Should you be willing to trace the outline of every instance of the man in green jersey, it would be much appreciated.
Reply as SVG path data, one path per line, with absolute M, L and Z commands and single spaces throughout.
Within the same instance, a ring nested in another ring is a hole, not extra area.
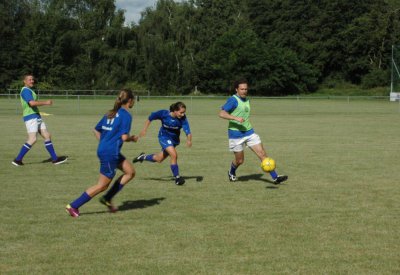
M 24 75 L 24 86 L 21 90 L 20 96 L 23 112 L 23 119 L 25 123 L 28 135 L 28 139 L 22 147 L 18 155 L 11 163 L 16 166 L 20 166 L 24 165 L 22 160 L 25 155 L 31 148 L 36 141 L 37 134 L 39 133 L 44 139 L 45 147 L 49 153 L 51 157 L 53 164 L 60 164 L 67 161 L 67 157 L 63 156 L 57 156 L 54 149 L 53 145 L 51 141 L 51 136 L 47 129 L 45 124 L 41 117 L 38 106 L 52 105 L 52 100 L 38 101 L 38 97 L 36 93 L 32 89 L 34 85 L 34 79 L 33 75 Z
M 233 152 L 235 157 L 231 164 L 230 170 L 228 172 L 229 181 L 237 181 L 236 170 L 244 161 L 244 150 L 245 146 L 250 147 L 260 160 L 262 162 L 267 156 L 259 136 L 255 132 L 249 120 L 250 114 L 250 102 L 247 98 L 248 88 L 248 81 L 243 79 L 235 82 L 234 86 L 236 94 L 230 97 L 222 107 L 218 116 L 229 121 L 228 131 L 229 143 L 229 149 Z M 287 180 L 289 176 L 283 175 L 278 175 L 274 169 L 270 174 L 275 184 L 281 183 Z

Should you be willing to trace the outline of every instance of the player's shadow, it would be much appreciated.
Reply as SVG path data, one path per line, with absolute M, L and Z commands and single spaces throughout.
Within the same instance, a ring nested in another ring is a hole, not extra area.
M 151 206 L 158 205 L 166 198 L 163 197 L 161 198 L 157 198 L 146 200 L 125 201 L 121 204 L 123 205 L 118 206 L 118 211 L 127 211 L 135 209 L 143 209 Z
M 25 165 L 36 165 L 46 163 L 52 163 L 52 159 L 50 156 L 50 158 L 40 161 L 24 162 Z M 67 157 L 68 159 L 68 161 L 63 163 L 63 165 L 68 164 L 68 163 L 71 159 L 70 157 L 66 156 L 58 156 L 61 157 Z
M 48 163 L 52 162 L 52 158 L 51 157 L 42 161 L 40 162 L 43 163 Z M 67 157 L 68 159 L 68 161 L 64 163 L 63 164 L 69 163 L 68 162 L 69 160 L 70 162 L 71 158 L 67 156 L 58 156 L 61 157 Z
M 169 176 L 170 177 L 154 177 L 144 178 L 144 180 L 162 181 L 166 181 L 170 182 L 173 181 L 173 178 Z M 182 176 L 182 178 L 186 180 L 195 179 L 197 183 L 198 182 L 202 182 L 204 179 L 204 177 L 202 176 Z
M 121 204 L 123 205 L 118 205 L 118 209 L 117 213 L 119 212 L 132 210 L 137 209 L 142 209 L 156 205 L 160 204 L 161 200 L 162 201 L 166 199 L 163 197 L 161 198 L 157 198 L 146 200 L 125 201 Z M 110 213 L 109 211 L 105 210 L 102 211 L 88 212 L 81 213 L 81 215 L 88 215 L 99 214 Z
M 263 178 L 265 177 L 265 174 L 252 174 L 250 175 L 240 176 L 237 178 L 239 182 L 244 181 L 260 181 L 269 183 L 273 184 L 275 183 L 271 180 Z M 270 186 L 270 185 L 265 188 L 271 189 L 275 189 L 278 188 L 277 185 Z

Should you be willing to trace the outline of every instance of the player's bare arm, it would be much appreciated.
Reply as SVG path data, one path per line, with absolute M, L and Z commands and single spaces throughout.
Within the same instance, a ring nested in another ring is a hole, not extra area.
M 98 131 L 94 129 L 93 132 L 97 140 L 100 140 L 100 135 L 102 134 Z
M 230 120 L 234 120 L 239 122 L 242 123 L 244 122 L 244 119 L 241 117 L 237 117 L 230 114 L 224 110 L 221 110 L 219 114 L 219 117 L 225 119 Z
M 186 144 L 188 148 L 189 146 L 189 149 L 192 145 L 192 134 L 188 134 L 187 137 Z
M 139 135 L 139 137 L 144 137 L 146 134 L 147 130 L 151 123 L 151 122 L 150 120 L 146 120 L 146 121 L 142 130 Z
M 52 105 L 53 103 L 53 101 L 52 100 L 40 101 L 36 101 L 32 100 L 28 102 L 30 103 L 29 104 L 31 107 L 40 106 Z
M 122 140 L 125 142 L 137 142 L 139 138 L 139 136 L 134 135 L 130 136 L 125 134 L 121 136 Z

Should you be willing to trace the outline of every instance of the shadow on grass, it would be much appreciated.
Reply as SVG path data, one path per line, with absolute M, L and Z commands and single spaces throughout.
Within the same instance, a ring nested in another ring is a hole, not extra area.
M 52 159 L 50 156 L 50 158 L 40 161 L 34 161 L 28 162 L 30 161 L 26 162 L 24 160 L 24 165 L 36 165 L 44 163 L 52 163 Z M 58 156 L 61 157 L 67 157 L 68 159 L 69 160 L 65 162 L 61 164 L 64 164 L 62 165 L 68 164 L 68 161 L 70 161 L 71 158 L 67 156 L 61 155 L 63 156 Z
M 174 178 L 169 176 L 169 177 L 157 177 L 142 178 L 145 180 L 162 181 L 174 182 Z M 203 176 L 181 176 L 186 180 L 195 179 L 197 183 L 198 182 L 202 182 L 204 179 L 204 177 Z
M 164 196 L 161 198 L 157 198 L 146 200 L 125 201 L 120 205 L 118 207 L 118 211 L 116 212 L 128 211 L 136 209 L 142 209 L 156 205 L 159 205 L 161 201 L 165 200 Z M 87 212 L 81 213 L 81 216 L 86 215 L 110 213 L 107 209 L 103 211 Z
M 242 181 L 260 181 L 268 183 L 273 184 L 273 186 L 268 186 L 265 188 L 272 189 L 277 189 L 278 187 L 278 185 L 275 185 L 273 181 L 268 179 L 263 178 L 264 175 L 265 177 L 265 174 L 253 174 L 249 175 L 241 176 L 237 177 L 237 179 L 239 182 Z
M 51 157 L 47 159 L 40 162 L 41 163 L 51 163 L 52 162 L 52 158 Z M 64 157 L 68 158 L 69 161 L 71 159 L 67 156 L 61 155 L 63 156 L 57 156 L 60 157 Z M 62 163 L 64 164 L 68 163 L 68 161 L 64 162 L 66 163 Z
M 165 198 L 163 197 L 161 198 L 157 198 L 146 200 L 126 201 L 125 201 L 118 207 L 118 211 L 126 211 L 136 209 L 141 209 L 156 205 L 159 205 Z

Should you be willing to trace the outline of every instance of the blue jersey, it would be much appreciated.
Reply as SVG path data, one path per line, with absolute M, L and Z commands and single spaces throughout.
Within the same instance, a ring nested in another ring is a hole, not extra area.
M 124 108 L 120 108 L 114 118 L 110 119 L 105 115 L 98 123 L 95 128 L 99 132 L 101 133 L 98 147 L 97 151 L 98 157 L 102 160 L 114 160 L 119 158 L 120 152 L 123 144 L 122 135 L 127 134 L 128 136 L 131 128 L 132 118 L 130 113 L 126 110 Z
M 245 137 L 249 136 L 254 133 L 254 129 L 251 129 L 247 131 L 240 131 L 236 130 L 228 129 L 228 137 L 231 139 L 236 139 Z M 238 107 L 238 103 L 235 97 L 233 96 L 232 96 L 228 98 L 226 102 L 221 108 L 223 110 L 230 114 Z M 248 99 L 240 97 L 238 98 L 244 102 L 248 100 Z
M 161 141 L 166 139 L 171 140 L 173 146 L 179 145 L 180 141 L 180 131 L 182 128 L 186 135 L 191 134 L 189 123 L 185 115 L 181 118 L 172 117 L 169 110 L 160 110 L 150 114 L 149 118 L 148 116 L 149 121 L 157 120 L 161 120 L 161 126 L 158 135 L 161 144 Z

